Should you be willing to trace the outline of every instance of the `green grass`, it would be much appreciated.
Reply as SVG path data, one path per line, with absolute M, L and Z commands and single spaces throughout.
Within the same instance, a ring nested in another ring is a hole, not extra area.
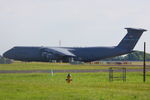
M 65 63 L 47 63 L 37 62 L 39 63 L 35 62 L 26 62 L 28 63 L 22 62 L 14 62 L 16 63 L 8 64 L 0 64 L 0 70 L 45 70 L 56 69 L 54 70 L 61 69 L 67 69 L 65 70 L 70 69 L 102 69 L 106 67 L 101 66 L 97 66 L 91 65 L 93 66 L 89 65 L 72 65 Z
M 99 73 L 71 73 L 72 75 L 73 81 L 70 85 L 65 81 L 67 73 L 54 73 L 54 77 L 49 73 L 33 73 L 8 74 L 0 74 L 0 100 L 149 100 L 150 96 L 149 94 L 150 92 L 150 72 L 147 73 L 147 82 L 145 83 L 142 82 L 143 78 L 142 76 L 142 72 L 128 72 L 127 75 L 127 81 L 125 82 L 119 81 L 109 82 L 108 79 L 108 73 L 106 72 L 103 72 Z M 108 69 L 108 67 L 91 65 L 75 65 L 65 64 L 43 63 L 38 63 L 32 62 L 30 63 L 16 62 L 12 64 L 0 64 L 0 70 L 41 70 L 56 69 L 54 70 L 61 69 Z M 133 67 L 136 68 L 140 68 L 138 67 Z M 117 75 L 119 74 L 118 72 Z
M 148 79 L 146 83 L 142 83 L 142 73 L 138 72 L 134 72 L 127 73 L 127 82 L 117 81 L 112 82 L 108 82 L 108 73 L 72 73 L 73 82 L 70 84 L 66 83 L 65 81 L 67 73 L 55 73 L 53 77 L 51 74 L 32 73 L 30 74 L 0 74 L 0 100 L 149 100 L 150 96 L 149 94 L 150 92 L 150 76 L 148 75 L 147 79 Z
M 102 65 L 104 64 L 100 65 L 92 65 L 86 64 L 76 65 L 72 65 L 65 63 L 50 63 L 34 62 L 15 62 L 11 64 L 0 64 L 0 70 L 49 70 L 54 69 L 52 70 L 64 69 L 62 70 L 66 69 L 64 70 L 73 69 L 108 69 L 110 67 L 112 66 L 103 66 L 107 64 Z M 129 66 L 126 68 L 131 69 L 139 69 L 142 67 L 134 67 L 136 66 L 132 67 Z M 120 65 L 116 66 L 117 67 Z M 135 65 L 135 62 L 134 63 Z

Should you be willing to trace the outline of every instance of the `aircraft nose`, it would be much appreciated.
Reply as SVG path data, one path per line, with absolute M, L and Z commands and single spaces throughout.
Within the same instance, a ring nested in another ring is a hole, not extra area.
M 7 58 L 11 58 L 11 51 L 9 50 L 5 52 L 4 51 L 3 57 Z
M 4 54 L 3 52 L 3 57 L 8 58 L 9 53 L 8 52 L 7 50 Z

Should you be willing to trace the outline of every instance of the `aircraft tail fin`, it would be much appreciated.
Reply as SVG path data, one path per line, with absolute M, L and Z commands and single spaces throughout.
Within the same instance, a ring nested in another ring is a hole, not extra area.
M 143 29 L 129 28 L 124 28 L 127 29 L 127 34 L 126 35 L 121 41 L 118 45 L 117 47 L 120 48 L 122 48 L 130 51 L 131 50 L 133 49 L 140 38 L 143 32 L 148 30 Z

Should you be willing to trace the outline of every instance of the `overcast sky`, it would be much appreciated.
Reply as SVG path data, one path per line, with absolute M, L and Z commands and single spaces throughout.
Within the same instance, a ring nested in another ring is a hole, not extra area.
M 59 40 L 61 40 L 62 46 L 76 47 L 99 46 L 113 46 L 117 45 L 126 34 L 125 27 L 131 27 L 142 28 L 150 30 L 150 0 L 0 0 L 0 54 L 4 53 L 7 50 L 15 46 L 59 46 Z M 147 50 L 150 54 L 150 31 L 146 31 L 142 36 L 135 48 L 135 50 L 143 50 L 143 41 L 147 42 Z

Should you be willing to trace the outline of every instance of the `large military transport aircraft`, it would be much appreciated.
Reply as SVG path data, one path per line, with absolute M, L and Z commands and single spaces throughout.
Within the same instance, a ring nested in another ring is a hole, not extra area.
M 133 52 L 133 49 L 144 31 L 146 31 L 145 29 L 127 28 L 126 28 L 128 33 L 126 35 L 122 40 L 117 46 L 109 47 L 24 47 L 20 46 L 14 47 L 3 54 L 4 57 L 11 59 L 23 61 L 40 61 L 45 62 L 54 61 L 61 61 L 65 62 L 74 61 L 80 61 L 87 62 L 99 60 L 103 59 L 117 56 Z

